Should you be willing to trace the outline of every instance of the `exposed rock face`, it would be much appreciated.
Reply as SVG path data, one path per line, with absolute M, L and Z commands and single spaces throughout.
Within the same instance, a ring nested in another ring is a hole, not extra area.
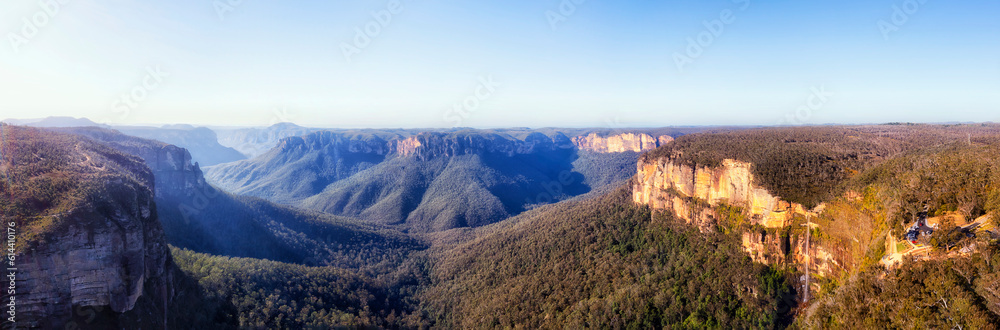
M 327 149 L 330 151 L 344 153 L 385 155 L 390 152 L 390 147 L 387 141 L 377 136 L 357 135 L 347 135 L 339 133 L 327 131 L 323 131 L 299 137 L 291 137 L 283 139 L 278 145 L 278 150 L 282 152 L 309 150 L 316 150 Z
M 756 185 L 751 169 L 752 164 L 733 160 L 725 160 L 720 168 L 695 167 L 679 164 L 668 158 L 639 160 L 637 180 L 633 187 L 633 199 L 637 203 L 650 205 L 654 209 L 672 210 L 676 216 L 691 221 L 698 220 L 702 223 L 709 214 L 692 215 L 685 198 L 692 197 L 706 202 L 713 207 L 721 203 L 742 207 L 755 222 L 764 226 L 774 228 L 786 226 L 795 214 L 805 215 L 808 211 L 800 204 L 790 203 L 770 194 L 767 190 Z
M 187 149 L 195 161 L 202 166 L 210 166 L 245 159 L 244 155 L 236 150 L 219 144 L 217 134 L 210 129 L 202 127 L 197 128 L 185 125 L 175 125 L 160 127 L 115 127 L 121 132 L 128 135 L 154 140 L 178 146 Z
M 399 155 L 404 156 L 409 156 L 415 154 L 418 148 L 419 148 L 423 145 L 419 138 L 415 136 L 414 136 L 401 140 L 394 141 L 395 143 L 394 148 Z
M 673 138 L 665 135 L 658 138 L 645 134 L 626 133 L 608 136 L 602 136 L 596 133 L 592 133 L 585 136 L 579 136 L 572 139 L 575 146 L 581 150 L 604 153 L 623 152 L 629 151 L 636 152 L 641 152 L 651 150 L 674 140 Z
M 70 211 L 55 216 L 57 228 L 27 243 L 18 264 L 19 273 L 23 281 L 18 283 L 19 300 L 17 316 L 31 327 L 50 328 L 62 328 L 81 308 L 92 307 L 94 311 L 109 310 L 120 315 L 137 309 L 137 302 L 141 296 L 148 295 L 150 301 L 164 304 L 159 306 L 144 306 L 145 311 L 157 311 L 155 315 L 125 316 L 122 320 L 144 318 L 143 324 L 166 328 L 166 303 L 172 296 L 173 286 L 169 274 L 173 266 L 163 230 L 157 218 L 152 190 L 153 180 L 152 173 L 134 158 L 121 164 L 126 169 L 137 169 L 127 176 L 116 173 L 109 177 L 99 177 L 101 188 L 87 196 Z M 88 157 L 98 158 L 96 154 L 90 153 Z M 77 324 L 82 328 L 86 328 L 85 324 Z
M 626 133 L 608 136 L 592 133 L 585 136 L 578 136 L 571 139 L 560 133 L 552 137 L 539 133 L 534 133 L 521 140 L 506 137 L 498 134 L 423 133 L 403 139 L 390 141 L 392 152 L 402 156 L 415 156 L 421 159 L 428 159 L 433 157 L 491 153 L 512 156 L 518 154 L 529 154 L 574 148 L 597 153 L 638 152 L 647 151 L 674 140 L 669 136 L 653 137 L 647 134 Z
M 77 211 L 67 215 L 68 229 L 46 238 L 45 243 L 31 247 L 19 269 L 25 278 L 21 288 L 25 293 L 18 311 L 37 327 L 58 326 L 70 319 L 74 306 L 108 307 L 117 314 L 132 311 L 147 282 L 152 278 L 163 280 L 167 273 L 169 254 L 162 229 L 156 219 L 152 203 L 152 195 L 134 196 L 135 206 L 115 205 L 102 205 L 97 207 L 114 207 L 113 214 L 94 209 Z M 145 293 L 160 295 L 156 290 Z
M 755 224 L 766 228 L 760 232 L 746 232 L 742 234 L 744 248 L 754 261 L 770 264 L 793 263 L 802 269 L 808 264 L 812 272 L 823 275 L 830 275 L 844 270 L 834 256 L 819 244 L 812 244 L 807 251 L 804 235 L 789 235 L 786 227 L 791 226 L 795 216 L 814 216 L 822 210 L 822 205 L 815 210 L 807 210 L 801 205 L 785 201 L 756 184 L 752 170 L 752 164 L 729 159 L 723 161 L 721 166 L 716 168 L 692 166 L 680 164 L 669 158 L 639 159 L 638 174 L 633 185 L 633 199 L 635 203 L 648 205 L 654 209 L 669 212 L 704 231 L 710 231 L 717 225 L 716 220 L 720 218 L 714 207 L 723 204 L 741 207 L 745 216 Z
M 197 187 L 202 187 L 205 183 L 202 172 L 198 164 L 192 164 L 190 154 L 186 149 L 177 147 L 173 145 L 163 145 L 150 148 L 120 148 L 122 152 L 132 153 L 142 158 L 153 172 L 156 179 L 155 195 L 160 196 L 175 195 Z
M 675 139 L 674 138 L 668 135 L 663 135 L 658 137 L 658 146 L 662 146 L 673 141 Z
M 403 139 L 391 141 L 391 151 L 403 157 L 413 156 L 423 160 L 439 157 L 447 157 L 474 154 L 498 154 L 510 157 L 520 154 L 530 154 L 570 148 L 572 146 L 559 142 L 566 140 L 559 137 L 554 139 L 540 133 L 531 134 L 523 140 L 511 138 L 497 134 L 427 133 L 423 133 Z
M 835 258 L 835 254 L 828 251 L 824 246 L 817 244 L 815 240 L 810 244 L 807 252 L 806 236 L 800 235 L 783 235 L 779 233 L 769 233 L 765 231 L 758 232 L 752 231 L 742 233 L 742 241 L 744 249 L 754 261 L 769 264 L 793 263 L 802 267 L 809 265 L 811 273 L 827 276 L 845 271 L 845 267 Z

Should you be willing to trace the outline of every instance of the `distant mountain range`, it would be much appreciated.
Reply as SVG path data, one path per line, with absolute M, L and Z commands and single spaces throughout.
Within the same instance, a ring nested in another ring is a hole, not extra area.
M 213 130 L 202 127 L 195 127 L 188 125 L 171 125 L 160 127 L 119 126 L 113 128 L 125 134 L 164 142 L 186 148 L 191 154 L 193 160 L 202 166 L 209 166 L 246 159 L 244 155 L 234 149 L 219 144 L 217 135 Z
M 55 127 L 87 127 L 91 126 L 104 127 L 109 127 L 108 125 L 100 124 L 94 122 L 86 118 L 79 118 L 60 116 L 52 116 L 52 117 L 29 119 L 15 119 L 11 118 L 5 119 L 1 122 L 13 125 L 50 128 Z
M 279 143 L 281 139 L 289 137 L 307 135 L 320 129 L 302 127 L 291 123 L 280 123 L 264 128 L 217 129 L 218 141 L 221 145 L 235 149 L 244 155 L 248 158 L 254 158 L 268 151 Z
M 160 141 L 186 148 L 191 154 L 194 160 L 202 166 L 208 166 L 245 159 L 246 157 L 233 149 L 220 145 L 215 132 L 207 128 L 188 125 L 165 125 L 160 127 L 142 126 L 112 126 L 96 123 L 86 118 L 60 117 L 49 117 L 36 119 L 6 119 L 2 122 L 14 125 L 49 128 L 90 127 L 112 128 L 129 135 Z

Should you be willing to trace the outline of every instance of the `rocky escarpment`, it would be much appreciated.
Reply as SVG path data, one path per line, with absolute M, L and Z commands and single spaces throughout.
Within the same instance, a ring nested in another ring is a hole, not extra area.
M 633 188 L 633 199 L 637 203 L 650 205 L 654 209 L 669 210 L 677 216 L 690 222 L 705 223 L 713 221 L 714 215 L 694 206 L 693 200 L 706 202 L 708 206 L 716 206 L 722 203 L 743 208 L 754 224 L 759 224 L 765 227 L 777 228 L 789 225 L 794 216 L 810 214 L 802 205 L 785 201 L 757 185 L 751 170 L 752 164 L 729 159 L 723 161 L 722 166 L 714 168 L 680 164 L 671 158 L 657 158 L 655 159 L 640 159 L 638 166 L 638 176 Z
M 108 181 L 103 189 L 117 197 L 94 197 L 100 200 L 61 216 L 67 225 L 28 246 L 19 268 L 24 280 L 20 285 L 22 295 L 18 311 L 29 326 L 42 328 L 61 327 L 72 319 L 74 311 L 89 308 L 97 313 L 106 308 L 115 313 L 132 312 L 141 296 L 148 295 L 150 301 L 165 303 L 172 289 L 169 271 L 172 264 L 162 228 L 157 220 L 151 191 L 123 181 Z M 156 317 L 161 321 L 147 320 L 165 327 L 165 304 L 151 309 L 161 311 Z
M 0 167 L 16 181 L 3 186 L 3 195 L 15 197 L 0 203 L 5 221 L 14 222 L 21 235 L 17 250 L 17 316 L 19 327 L 58 328 L 74 325 L 78 328 L 124 327 L 167 328 L 167 304 L 173 297 L 173 267 L 163 229 L 158 220 L 153 193 L 154 181 L 153 174 L 140 159 L 75 136 L 39 130 L 4 126 L 3 161 Z M 104 316 L 100 319 L 79 317 L 92 314 Z M 40 163 L 31 159 L 45 159 L 51 162 Z
M 498 134 L 429 133 L 423 133 L 402 139 L 392 141 L 391 151 L 401 156 L 414 156 L 423 159 L 439 156 L 451 156 L 489 153 L 509 156 L 570 149 L 574 148 L 585 151 L 599 153 L 641 152 L 651 150 L 672 141 L 672 137 L 665 135 L 656 138 L 646 133 L 625 133 L 608 135 L 595 133 L 570 138 L 560 132 L 551 136 L 535 132 L 521 140 Z
M 326 150 L 336 153 L 371 154 L 378 155 L 386 155 L 392 150 L 390 145 L 386 139 L 375 135 L 353 134 L 347 134 L 328 131 L 323 131 L 302 136 L 290 137 L 281 140 L 276 149 L 281 152 L 307 151 Z
M 497 134 L 474 133 L 470 134 L 458 133 L 423 133 L 407 138 L 392 141 L 391 152 L 403 157 L 414 156 L 421 160 L 425 160 L 436 157 L 447 157 L 474 154 L 496 154 L 510 157 L 520 154 L 530 154 L 548 152 L 558 150 L 567 150 L 573 147 L 568 138 L 561 134 L 553 138 L 541 133 L 533 133 L 527 136 L 524 140 L 520 140 Z
M 660 136 L 656 138 L 648 134 L 638 133 L 625 133 L 606 136 L 596 133 L 590 133 L 589 135 L 579 136 L 572 138 L 573 143 L 578 149 L 593 152 L 605 153 L 624 152 L 628 151 L 637 152 L 641 152 L 651 150 L 673 141 L 673 138 L 667 135 Z
M 753 260 L 769 264 L 792 264 L 803 270 L 806 264 L 815 274 L 830 275 L 844 270 L 834 251 L 829 251 L 821 245 L 811 244 L 807 249 L 805 233 L 799 229 L 807 217 L 814 217 L 824 209 L 822 205 L 811 211 L 798 204 L 785 201 L 758 185 L 752 171 L 753 164 L 730 159 L 723 160 L 718 167 L 688 166 L 668 157 L 656 158 L 643 157 L 638 164 L 638 173 L 633 185 L 633 201 L 638 204 L 649 205 L 652 209 L 667 212 L 696 226 L 703 231 L 714 231 L 729 214 L 719 214 L 735 210 L 750 223 L 740 224 L 743 247 Z
M 120 152 L 131 155 L 138 156 L 152 172 L 155 183 L 155 196 L 166 196 L 189 195 L 192 190 L 207 186 L 199 164 L 193 161 L 191 153 L 187 149 L 166 143 L 129 136 L 114 131 L 96 128 L 67 128 L 58 131 L 84 136 L 91 138 Z
M 830 250 L 826 245 L 817 244 L 815 239 L 808 243 L 804 234 L 792 234 L 787 231 L 762 229 L 742 232 L 742 244 L 745 252 L 749 254 L 752 260 L 767 264 L 790 264 L 797 265 L 803 270 L 805 265 L 809 265 L 810 272 L 824 276 L 843 273 L 846 265 L 837 257 L 845 251 Z
M 138 127 L 128 126 L 115 128 L 121 132 L 128 135 L 159 141 L 184 148 L 189 151 L 194 160 L 203 166 L 208 166 L 240 160 L 247 157 L 236 150 L 219 144 L 219 139 L 216 133 L 210 129 L 202 127 L 194 127 L 186 125 L 176 125 L 160 127 Z
M 149 148 L 122 148 L 122 152 L 129 152 L 141 157 L 152 171 L 156 180 L 155 194 L 159 196 L 176 195 L 205 185 L 203 174 L 198 164 L 192 164 L 192 157 L 188 150 L 171 145 L 156 145 Z

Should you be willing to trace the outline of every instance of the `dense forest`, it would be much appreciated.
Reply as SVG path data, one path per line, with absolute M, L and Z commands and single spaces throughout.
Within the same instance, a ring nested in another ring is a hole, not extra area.
M 909 329 L 996 329 L 1000 322 L 1000 254 L 995 243 L 984 243 L 981 251 L 968 256 L 949 258 L 940 258 L 917 262 L 908 262 L 895 270 L 874 269 L 863 272 L 851 278 L 829 295 L 822 297 L 803 313 L 796 324 L 804 328 L 833 328 L 856 329 L 886 328 Z
M 293 329 L 314 328 L 365 327 L 398 327 L 414 322 L 403 317 L 413 308 L 412 293 L 419 275 L 405 272 L 420 266 L 411 263 L 402 266 L 391 274 L 375 277 L 366 276 L 356 271 L 329 266 L 315 267 L 257 259 L 224 257 L 198 253 L 173 247 L 172 252 L 176 262 L 198 285 L 195 293 L 211 304 L 199 310 L 190 310 L 191 317 L 201 320 L 218 320 L 243 328 Z
M 601 197 L 547 206 L 522 215 L 512 221 L 499 224 L 487 235 L 442 251 L 432 262 L 432 285 L 421 294 L 422 308 L 434 325 L 449 328 L 511 327 L 542 328 L 567 326 L 573 328 L 658 328 L 672 325 L 695 328 L 774 328 L 788 321 L 794 302 L 792 289 L 784 271 L 751 262 L 733 238 L 720 235 L 704 235 L 664 215 L 654 217 L 648 208 L 633 205 L 625 188 Z
M 795 296 L 785 271 L 751 262 L 731 236 L 705 236 L 671 218 L 653 216 L 647 208 L 630 205 L 626 189 L 620 189 L 602 197 L 541 207 L 514 218 L 510 225 L 484 228 L 488 233 L 467 243 L 441 246 L 420 254 L 390 273 L 371 278 L 353 271 L 331 267 L 313 267 L 254 259 L 219 257 L 173 248 L 177 264 L 203 287 L 205 295 L 232 307 L 241 327 L 292 328 L 354 326 L 468 328 L 519 327 L 654 327 L 681 325 L 685 327 L 774 328 L 790 323 Z M 223 306 L 207 310 L 228 311 Z M 215 315 L 204 315 L 205 319 L 220 318 Z
M 932 217 L 946 214 L 950 212 L 959 212 L 967 217 L 974 219 L 989 213 L 996 215 L 1000 208 L 1000 164 L 995 160 L 1000 159 L 1000 143 L 983 139 L 983 142 L 960 142 L 936 145 L 913 151 L 887 161 L 865 172 L 851 182 L 851 188 L 861 191 L 866 190 L 877 191 L 882 204 L 899 207 L 893 213 L 898 215 L 894 220 L 898 223 L 912 222 L 914 217 L 926 207 Z

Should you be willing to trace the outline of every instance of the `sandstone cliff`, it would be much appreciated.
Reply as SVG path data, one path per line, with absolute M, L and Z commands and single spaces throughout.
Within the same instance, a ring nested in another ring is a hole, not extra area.
M 637 176 L 633 184 L 633 202 L 648 205 L 653 209 L 671 213 L 704 231 L 714 231 L 725 214 L 719 214 L 718 206 L 735 206 L 749 222 L 740 227 L 743 247 L 753 260 L 769 264 L 793 264 L 801 270 L 808 264 L 811 272 L 826 276 L 839 273 L 844 270 L 836 255 L 820 244 L 811 244 L 807 250 L 805 234 L 800 225 L 808 217 L 814 217 L 824 209 L 822 205 L 813 210 L 809 210 L 798 204 L 785 201 L 759 186 L 755 180 L 750 163 L 727 159 L 718 167 L 688 166 L 668 157 L 658 158 L 642 157 L 637 166 Z
M 278 145 L 277 149 L 284 152 L 295 150 L 314 150 L 327 149 L 332 151 L 345 153 L 368 154 L 385 155 L 390 152 L 390 146 L 388 142 L 381 137 L 373 135 L 347 134 L 328 131 L 321 131 L 315 133 L 302 136 L 289 137 L 281 140 Z
M 423 133 L 390 142 L 390 151 L 401 156 L 416 156 L 423 159 L 439 156 L 449 156 L 490 153 L 511 156 L 518 154 L 528 154 L 575 148 L 581 150 L 598 153 L 641 152 L 654 149 L 661 145 L 671 142 L 673 138 L 666 135 L 655 138 L 649 134 L 625 133 L 606 136 L 596 133 L 575 137 L 571 139 L 560 133 L 552 137 L 536 132 L 521 140 L 497 134 L 430 133 Z
M 641 152 L 651 150 L 673 141 L 672 137 L 665 135 L 655 138 L 647 134 L 625 133 L 607 136 L 603 136 L 597 133 L 593 133 L 583 136 L 577 136 L 572 139 L 573 143 L 578 149 L 587 151 L 603 153 L 624 152 L 628 151 L 637 152 Z
M 633 188 L 633 198 L 636 203 L 647 204 L 656 209 L 668 210 L 684 220 L 704 222 L 712 214 L 697 212 L 690 207 L 689 199 L 694 198 L 713 206 L 723 203 L 744 208 L 754 223 L 766 227 L 775 228 L 787 226 L 795 215 L 807 215 L 808 211 L 801 205 L 784 201 L 756 184 L 751 169 L 752 164 L 726 159 L 719 168 L 694 167 L 676 163 L 672 158 L 658 158 L 656 159 L 640 159 L 638 166 L 638 176 Z
M 18 244 L 17 271 L 17 314 L 20 326 L 44 328 L 61 328 L 75 323 L 76 328 L 103 327 L 110 324 L 125 327 L 166 328 L 167 305 L 173 296 L 172 273 L 174 269 L 162 227 L 158 221 L 153 194 L 154 180 L 152 171 L 137 157 L 120 153 L 82 138 L 58 133 L 4 126 L 3 150 L 14 153 L 0 167 L 11 173 L 20 173 L 12 186 L 5 187 L 15 198 L 3 208 L 5 218 L 16 222 L 24 240 Z M 58 195 L 54 200 L 58 204 L 40 203 L 53 207 L 28 208 L 51 192 Z M 72 184 L 55 189 L 43 183 L 54 178 L 68 178 Z M 24 160 L 33 158 L 48 159 L 54 162 L 43 164 Z M 105 317 L 97 321 L 93 318 L 79 318 L 91 314 Z
M 166 302 L 172 289 L 168 275 L 172 264 L 162 228 L 157 220 L 151 192 L 122 181 L 108 181 L 104 191 L 114 193 L 118 198 L 102 197 L 93 204 L 84 206 L 64 215 L 62 221 L 67 225 L 28 246 L 19 269 L 24 279 L 19 288 L 23 293 L 19 310 L 28 325 L 41 328 L 62 327 L 74 317 L 74 311 L 88 313 L 88 307 L 97 312 L 107 309 L 118 314 L 132 311 L 141 295 L 151 295 L 150 301 Z M 152 323 L 165 327 L 165 313 L 160 313 Z M 166 306 L 152 307 L 162 311 Z
M 549 152 L 557 150 L 567 150 L 573 147 L 567 138 L 560 134 L 553 138 L 541 133 L 533 133 L 521 140 L 498 134 L 466 133 L 422 133 L 403 139 L 394 140 L 389 144 L 392 152 L 404 157 L 414 156 L 421 160 L 425 160 L 436 157 L 447 157 L 471 154 L 497 154 L 509 157 L 520 154 L 529 154 Z

